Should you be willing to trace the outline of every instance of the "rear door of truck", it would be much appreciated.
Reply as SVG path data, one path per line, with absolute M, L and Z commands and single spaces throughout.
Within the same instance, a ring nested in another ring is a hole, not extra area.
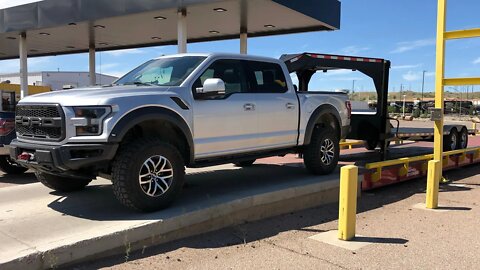
M 255 98 L 258 121 L 258 145 L 259 149 L 274 149 L 294 146 L 297 144 L 298 132 L 299 111 L 298 100 L 292 85 L 289 87 L 285 72 L 280 64 L 271 62 L 245 61 L 246 65 L 246 73 L 249 87 L 251 92 L 255 94 Z

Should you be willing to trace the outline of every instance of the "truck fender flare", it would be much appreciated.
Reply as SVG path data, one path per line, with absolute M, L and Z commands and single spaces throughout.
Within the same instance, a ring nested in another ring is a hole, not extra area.
M 336 123 L 335 122 L 337 129 L 336 131 L 340 137 L 341 129 L 340 131 L 341 127 L 340 115 L 335 107 L 329 104 L 326 104 L 319 106 L 311 115 L 306 127 L 305 134 L 304 143 L 302 144 L 306 145 L 310 144 L 312 135 L 316 125 L 318 124 L 324 115 L 329 114 L 334 116 Z
M 194 148 L 193 137 L 189 127 L 182 117 L 173 111 L 172 110 L 160 107 L 145 107 L 143 108 L 135 109 L 124 116 L 116 123 L 109 136 L 108 142 L 119 143 L 121 142 L 128 131 L 136 125 L 149 120 L 163 120 L 168 122 L 179 129 L 183 134 L 187 142 L 190 156 L 190 162 L 193 161 L 194 153 Z

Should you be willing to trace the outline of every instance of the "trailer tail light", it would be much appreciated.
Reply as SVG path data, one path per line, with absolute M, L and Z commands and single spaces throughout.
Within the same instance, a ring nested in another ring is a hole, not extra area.
M 0 136 L 4 136 L 12 132 L 15 128 L 15 124 L 14 119 L 0 119 Z
M 347 110 L 348 115 L 348 119 L 351 119 L 352 109 L 351 103 L 350 101 L 346 101 L 345 103 Z

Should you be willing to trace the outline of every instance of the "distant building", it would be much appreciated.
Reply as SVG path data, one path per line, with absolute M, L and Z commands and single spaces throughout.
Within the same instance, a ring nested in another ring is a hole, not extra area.
M 44 71 L 40 72 L 32 72 L 28 74 L 28 85 L 45 86 L 49 86 L 53 90 L 60 90 L 64 88 L 64 86 L 70 86 L 75 88 L 89 86 L 89 72 L 79 72 L 57 71 Z M 19 73 L 14 73 L 10 74 L 0 74 L 0 82 L 8 81 L 12 84 L 20 84 L 20 77 Z M 116 80 L 117 77 L 101 74 L 96 75 L 97 84 L 100 85 L 109 84 Z

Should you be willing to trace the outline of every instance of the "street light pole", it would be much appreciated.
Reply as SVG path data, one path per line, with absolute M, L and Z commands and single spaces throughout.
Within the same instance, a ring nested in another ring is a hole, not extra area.
M 403 95 L 403 118 L 405 118 L 405 111 L 406 99 L 406 95 Z

